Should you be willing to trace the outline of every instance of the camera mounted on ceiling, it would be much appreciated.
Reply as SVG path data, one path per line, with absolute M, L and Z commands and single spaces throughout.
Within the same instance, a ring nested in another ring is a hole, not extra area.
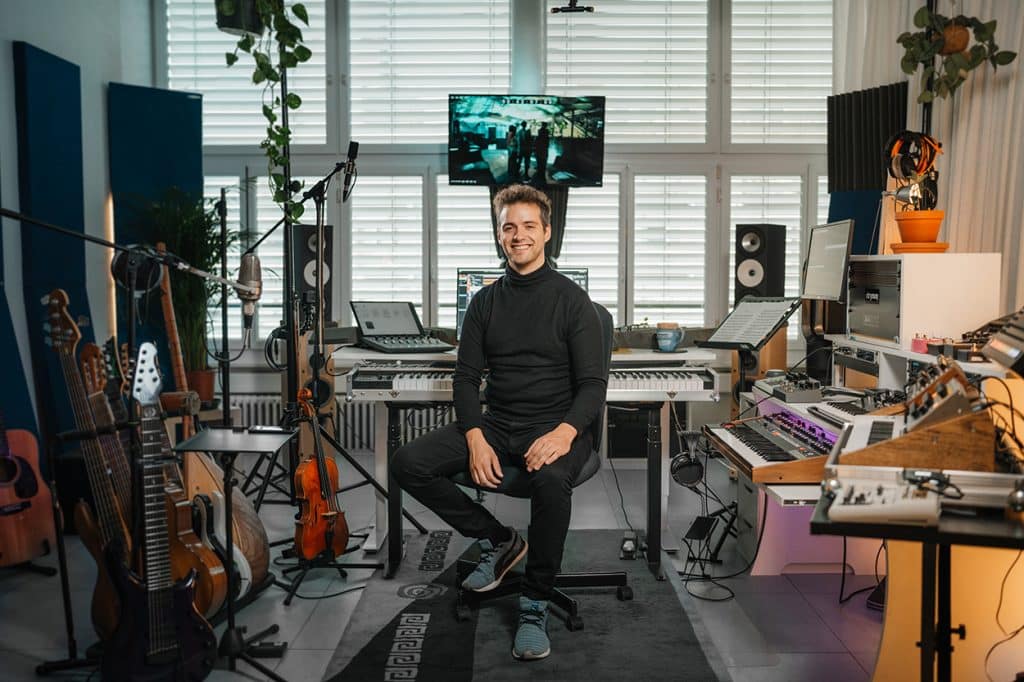
M 568 0 L 568 4 L 560 7 L 552 7 L 550 11 L 552 14 L 565 13 L 594 12 L 594 6 L 578 6 L 578 0 Z

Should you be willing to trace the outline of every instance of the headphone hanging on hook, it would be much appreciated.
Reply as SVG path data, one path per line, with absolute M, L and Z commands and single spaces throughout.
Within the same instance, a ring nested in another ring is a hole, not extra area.
M 704 478 L 704 467 L 697 455 L 697 448 L 704 435 L 699 431 L 686 431 L 680 433 L 685 451 L 672 458 L 670 465 L 670 473 L 673 479 L 678 484 L 686 487 L 695 488 Z

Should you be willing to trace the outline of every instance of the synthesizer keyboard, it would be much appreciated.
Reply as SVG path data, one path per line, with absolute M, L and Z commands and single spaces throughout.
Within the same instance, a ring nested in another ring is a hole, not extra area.
M 358 363 L 347 376 L 347 401 L 433 402 L 450 401 L 452 397 L 452 379 L 455 362 L 377 361 Z M 607 400 L 611 402 L 627 402 L 704 401 L 717 400 L 719 391 L 716 373 L 704 367 L 657 366 L 641 367 L 625 365 L 612 367 L 609 377 Z M 482 389 L 487 384 L 485 375 Z
M 835 442 L 838 430 L 809 418 L 805 415 L 785 410 L 780 410 L 773 413 L 750 419 L 713 426 L 704 426 L 705 433 L 720 452 L 749 476 L 754 467 L 828 454 Z

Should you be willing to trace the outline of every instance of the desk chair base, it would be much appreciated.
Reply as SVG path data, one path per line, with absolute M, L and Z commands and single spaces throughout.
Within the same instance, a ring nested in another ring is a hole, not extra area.
M 633 600 L 632 588 L 627 584 L 626 572 L 596 572 L 594 573 L 559 573 L 555 579 L 555 587 L 549 600 L 551 604 L 557 607 L 568 630 L 573 631 L 582 630 L 584 626 L 583 619 L 578 613 L 578 602 L 562 590 L 574 588 L 616 588 L 616 597 L 621 601 Z M 476 567 L 476 562 L 460 559 L 457 564 L 457 573 L 456 580 L 459 585 L 456 606 L 456 618 L 461 621 L 469 620 L 472 608 L 477 608 L 484 602 L 514 594 L 520 594 L 522 590 L 523 575 L 509 575 L 495 588 L 486 592 L 477 592 L 461 589 L 461 583 Z

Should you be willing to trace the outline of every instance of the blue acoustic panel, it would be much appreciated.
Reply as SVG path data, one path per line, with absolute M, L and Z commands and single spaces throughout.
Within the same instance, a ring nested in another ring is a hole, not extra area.
M 877 247 L 879 238 L 878 215 L 880 191 L 835 191 L 831 193 L 828 217 L 829 222 L 848 219 L 854 219 L 854 233 L 852 242 L 851 253 L 857 255 L 869 255 L 877 253 Z
M 202 155 L 202 99 L 198 94 L 112 83 L 108 87 L 108 130 L 110 179 L 113 198 L 115 238 L 122 245 L 143 242 L 137 230 L 136 209 L 141 203 L 158 199 L 172 186 L 198 198 L 202 196 L 203 186 Z M 152 340 L 157 344 L 166 385 L 170 388 L 171 377 L 165 330 L 159 300 L 154 296 L 140 310 L 148 313 L 137 329 L 137 340 Z M 118 329 L 125 330 L 124 305 L 119 304 Z M 126 333 L 121 331 L 121 340 L 126 340 Z
M 23 42 L 14 42 L 15 102 L 17 125 L 20 210 L 23 214 L 84 234 L 82 121 L 80 70 L 78 66 Z M 45 442 L 58 431 L 71 430 L 74 424 L 65 382 L 56 353 L 44 345 L 46 310 L 40 301 L 51 290 L 59 288 L 68 292 L 71 317 L 90 316 L 85 284 L 85 241 L 27 224 L 22 224 L 22 257 L 24 297 L 38 407 L 40 432 Z M 83 341 L 93 341 L 91 327 L 82 327 Z

